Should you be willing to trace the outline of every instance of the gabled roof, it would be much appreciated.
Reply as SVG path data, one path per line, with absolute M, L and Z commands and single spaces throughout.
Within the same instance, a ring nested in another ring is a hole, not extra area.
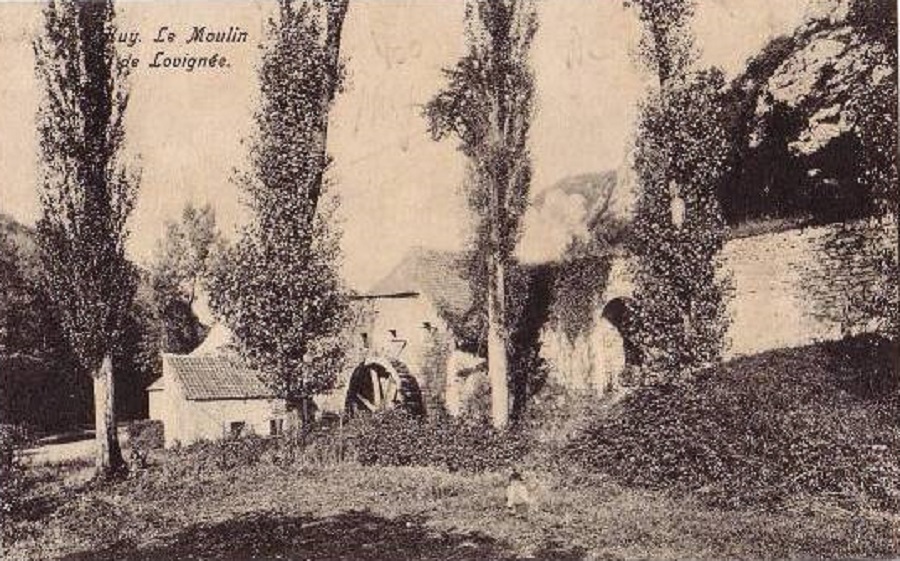
M 421 294 L 430 299 L 441 314 L 459 319 L 469 312 L 472 305 L 472 295 L 468 282 L 465 277 L 466 265 L 464 254 L 416 247 L 410 250 L 395 268 L 369 291 L 368 297 L 386 297 L 402 295 Z
M 161 376 L 155 380 L 151 385 L 147 387 L 145 391 L 151 392 L 152 391 L 161 391 L 165 389 L 164 378 Z
M 180 382 L 185 398 L 189 400 L 259 399 L 275 397 L 274 393 L 263 383 L 259 376 L 258 372 L 244 365 L 238 357 L 230 354 L 196 356 L 165 354 L 162 359 L 173 377 Z

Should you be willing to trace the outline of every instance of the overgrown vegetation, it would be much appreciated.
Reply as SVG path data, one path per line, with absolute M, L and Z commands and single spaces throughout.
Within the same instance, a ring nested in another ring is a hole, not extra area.
M 401 411 L 389 411 L 356 419 L 347 428 L 347 443 L 352 454 L 362 465 L 408 466 L 435 466 L 452 472 L 459 471 L 471 473 L 509 469 L 522 460 L 530 449 L 530 437 L 526 432 L 514 429 L 503 431 L 493 428 L 488 422 L 473 422 L 466 419 L 440 416 L 421 419 L 412 417 Z
M 697 72 L 692 66 L 698 54 L 690 28 L 695 3 L 691 0 L 647 0 L 634 2 L 644 30 L 639 51 L 645 67 L 652 72 L 659 85 L 643 100 L 638 121 L 634 160 L 637 177 L 637 200 L 632 230 L 632 248 L 636 257 L 634 273 L 639 328 L 637 334 L 644 356 L 642 381 L 653 383 L 691 375 L 695 370 L 720 360 L 726 328 L 725 303 L 728 281 L 719 273 L 721 266 L 719 254 L 725 239 L 725 224 L 715 190 L 724 168 L 727 151 L 722 110 L 718 92 L 723 88 L 723 74 L 717 69 Z
M 130 459 L 133 465 L 140 468 L 146 467 L 148 456 L 152 450 L 161 449 L 164 445 L 164 426 L 162 421 L 154 420 L 141 420 L 132 422 L 127 425 L 127 430 L 129 445 L 131 451 L 131 455 Z
M 897 347 L 881 339 L 863 338 L 783 350 L 734 360 L 687 383 L 641 388 L 625 398 L 609 412 L 595 417 L 583 434 L 569 446 L 569 455 L 585 465 L 601 471 L 630 486 L 697 493 L 711 503 L 731 507 L 750 505 L 778 505 L 812 496 L 828 497 L 849 508 L 876 508 L 900 511 L 900 404 Z
M 471 262 L 469 274 L 479 322 L 484 325 L 489 379 L 491 383 L 492 423 L 501 429 L 510 421 L 511 403 L 510 380 L 511 324 L 510 301 L 517 297 L 513 275 L 515 249 L 521 235 L 521 223 L 527 207 L 532 173 L 529 136 L 534 107 L 534 78 L 530 62 L 532 44 L 538 28 L 537 12 L 533 0 L 482 0 L 465 4 L 466 53 L 452 68 L 445 70 L 447 85 L 426 105 L 424 110 L 432 136 L 437 140 L 453 135 L 459 140 L 459 150 L 468 160 L 465 188 L 473 219 Z
M 329 466 L 346 463 L 385 466 L 429 466 L 453 472 L 478 473 L 509 469 L 523 461 L 532 448 L 532 440 L 528 432 L 521 430 L 500 431 L 491 426 L 488 417 L 471 420 L 440 415 L 424 419 L 398 409 L 361 415 L 342 423 L 336 419 L 318 423 L 302 434 L 294 435 L 295 443 L 288 442 L 290 435 L 277 438 L 263 438 L 255 435 L 212 441 L 202 441 L 173 450 L 173 454 L 194 463 L 177 462 L 186 472 L 172 475 L 176 478 L 194 472 L 239 470 L 260 464 Z M 138 432 L 150 431 L 149 439 L 155 432 L 155 427 L 148 425 Z M 153 450 L 153 446 L 141 444 L 143 450 Z

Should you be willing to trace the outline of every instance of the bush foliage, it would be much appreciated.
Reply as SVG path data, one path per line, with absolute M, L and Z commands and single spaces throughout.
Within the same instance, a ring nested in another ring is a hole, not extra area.
M 831 495 L 843 501 L 859 502 L 885 508 L 900 508 L 900 429 L 896 421 L 900 412 L 895 347 L 881 340 L 859 339 L 797 349 L 776 351 L 734 361 L 687 383 L 641 388 L 625 398 L 611 413 L 598 418 L 568 447 L 568 454 L 592 468 L 602 470 L 625 484 L 648 488 L 699 492 L 715 504 L 734 507 L 746 504 L 776 504 L 801 495 Z
M 151 450 L 160 449 L 164 447 L 164 429 L 162 420 L 143 420 L 135 421 L 128 424 L 127 429 L 131 451 L 131 461 L 138 467 L 146 467 L 147 463 L 148 455 Z

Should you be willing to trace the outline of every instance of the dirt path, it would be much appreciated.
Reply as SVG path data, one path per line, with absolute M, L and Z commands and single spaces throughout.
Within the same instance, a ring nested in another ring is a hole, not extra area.
M 37 446 L 28 449 L 23 452 L 23 456 L 27 464 L 34 466 L 43 466 L 78 460 L 88 460 L 93 457 L 94 447 L 94 436 L 93 431 L 81 431 L 83 432 L 48 437 L 40 440 Z M 120 427 L 119 432 L 120 445 L 124 446 L 127 442 L 127 432 Z

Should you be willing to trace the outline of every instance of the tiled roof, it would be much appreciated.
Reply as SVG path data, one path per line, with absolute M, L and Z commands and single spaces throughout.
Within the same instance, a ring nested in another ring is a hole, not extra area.
M 262 382 L 257 371 L 250 369 L 235 356 L 226 354 L 218 355 L 190 356 L 166 354 L 164 360 L 174 378 L 179 380 L 187 400 L 208 400 L 270 398 L 275 397 L 272 391 Z
M 468 282 L 464 277 L 466 266 L 463 254 L 414 247 L 390 273 L 370 290 L 370 296 L 386 296 L 413 293 L 423 294 L 431 300 L 441 313 L 459 319 L 469 312 L 472 304 L 472 295 Z

